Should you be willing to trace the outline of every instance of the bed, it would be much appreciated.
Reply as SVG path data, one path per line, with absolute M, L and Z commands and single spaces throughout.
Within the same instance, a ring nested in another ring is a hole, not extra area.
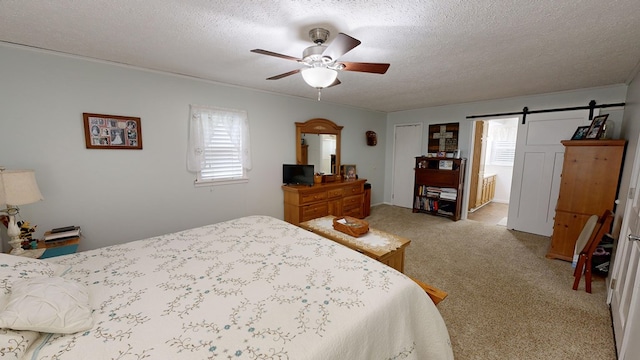
M 220 223 L 132 242 L 44 260 L 37 260 L 2 254 L 0 258 L 0 357 L 34 359 L 321 359 L 453 359 L 453 354 L 446 326 L 434 304 L 418 285 L 402 274 L 370 258 L 317 235 L 272 217 L 250 216 Z

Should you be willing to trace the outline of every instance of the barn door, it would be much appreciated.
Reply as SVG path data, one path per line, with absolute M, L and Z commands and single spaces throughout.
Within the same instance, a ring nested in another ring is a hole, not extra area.
M 564 151 L 561 141 L 570 139 L 578 126 L 589 125 L 588 110 L 581 110 L 527 115 L 526 124 L 520 124 L 517 133 L 516 151 L 514 165 L 507 228 L 547 236 L 552 234 L 556 204 L 558 196 Z

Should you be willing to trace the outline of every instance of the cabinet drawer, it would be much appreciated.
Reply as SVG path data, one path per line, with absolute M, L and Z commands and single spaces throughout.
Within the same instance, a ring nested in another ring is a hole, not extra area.
M 359 194 L 361 195 L 348 196 L 343 199 L 343 209 L 345 210 L 361 207 L 363 203 L 363 194 Z
M 301 214 L 301 222 L 311 220 L 319 217 L 328 216 L 328 206 L 326 202 L 317 204 L 304 206 L 300 208 Z
M 343 212 L 343 216 L 349 216 L 359 218 L 363 218 L 364 216 L 362 207 L 353 207 L 355 208 L 348 209 L 344 209 Z
M 341 197 L 343 194 L 343 189 L 341 188 L 337 189 L 328 190 L 328 198 L 330 199 L 338 197 Z
M 300 197 L 300 204 L 305 204 L 312 203 L 318 201 L 326 200 L 327 198 L 327 193 L 328 192 L 325 191 L 321 192 L 309 193 L 301 194 Z
M 359 184 L 346 186 L 342 189 L 344 189 L 344 196 L 354 195 L 363 193 L 364 191 L 364 185 L 365 184 L 361 183 Z

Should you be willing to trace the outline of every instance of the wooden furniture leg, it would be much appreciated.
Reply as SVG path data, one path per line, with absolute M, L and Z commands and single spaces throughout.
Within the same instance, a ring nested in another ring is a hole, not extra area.
M 576 267 L 574 271 L 574 275 L 575 279 L 574 278 L 573 290 L 577 290 L 581 277 L 582 274 L 584 270 L 585 262 L 585 257 L 580 254 L 579 257 Z

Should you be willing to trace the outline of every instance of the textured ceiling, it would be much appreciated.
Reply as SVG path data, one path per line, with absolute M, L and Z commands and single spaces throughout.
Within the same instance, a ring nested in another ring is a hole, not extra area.
M 370 0 L 329 1 L 253 0 L 218 1 L 206 0 L 55 0 L 1 0 L 0 5 L 0 41 L 56 51 L 294 96 L 317 99 L 317 91 L 305 84 L 299 74 L 267 82 L 268 77 L 299 68 L 297 62 L 251 53 L 250 49 L 259 48 L 301 58 L 303 49 L 311 45 L 307 32 L 313 27 L 324 27 L 331 32 L 328 44 L 339 31 L 361 40 L 362 44 L 339 59 L 346 61 L 391 63 L 385 75 L 350 72 L 339 72 L 342 84 L 322 91 L 322 101 L 387 112 L 441 105 L 625 83 L 634 75 L 640 60 L 640 6 L 637 0 L 458 0 L 386 1 Z

